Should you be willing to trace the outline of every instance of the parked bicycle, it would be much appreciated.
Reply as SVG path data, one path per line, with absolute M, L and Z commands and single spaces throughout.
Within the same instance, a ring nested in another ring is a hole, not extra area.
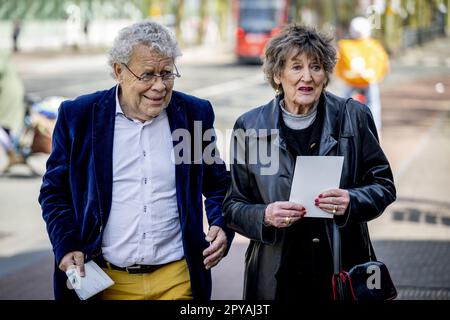
M 25 97 L 25 103 L 26 109 L 22 127 L 17 134 L 8 133 L 7 136 L 10 140 L 9 142 L 13 147 L 7 151 L 8 159 L 7 167 L 2 171 L 6 173 L 14 166 L 20 164 L 27 165 L 34 175 L 38 174 L 28 162 L 28 159 L 35 154 L 51 154 L 52 135 L 57 116 L 57 112 L 61 102 L 68 98 L 60 96 L 53 96 L 42 99 L 28 93 Z M 5 131 L 2 136 L 5 137 Z

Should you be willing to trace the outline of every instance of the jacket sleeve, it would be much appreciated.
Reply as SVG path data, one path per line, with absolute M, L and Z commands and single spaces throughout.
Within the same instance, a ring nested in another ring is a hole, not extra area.
M 395 201 L 396 197 L 396 191 L 393 176 L 390 165 L 378 141 L 377 130 L 369 109 L 365 105 L 361 112 L 357 112 L 357 118 L 358 134 L 360 138 L 358 142 L 356 151 L 360 157 L 360 161 L 357 165 L 359 169 L 358 179 L 355 186 L 348 189 L 350 198 L 350 202 L 347 214 L 337 219 L 338 224 L 342 226 L 346 224 L 349 220 L 355 222 L 366 222 L 376 218 L 381 215 L 388 205 Z
M 65 112 L 64 113 L 64 102 L 59 110 L 57 119 L 53 134 L 52 147 L 52 151 L 46 165 L 46 172 L 44 176 L 40 190 L 39 200 L 42 210 L 42 214 L 46 224 L 50 240 L 52 244 L 57 264 L 59 264 L 64 255 L 73 251 L 81 251 L 81 243 L 75 223 L 75 216 L 72 202 L 69 179 L 69 166 L 70 142 Z
M 229 173 L 226 169 L 224 161 L 220 157 L 217 147 L 216 142 L 217 137 L 213 126 L 214 120 L 214 113 L 211 104 L 208 102 L 208 117 L 204 122 L 206 134 L 210 136 L 211 140 L 202 147 L 205 155 L 203 162 L 204 173 L 202 183 L 202 188 L 205 199 L 205 209 L 209 225 L 211 226 L 215 225 L 218 226 L 224 230 L 227 236 L 228 245 L 226 255 L 231 245 L 231 243 L 234 237 L 234 231 L 228 228 L 225 222 L 223 214 L 223 201 L 230 182 L 230 177 Z
M 225 198 L 224 207 L 224 211 L 228 226 L 240 234 L 253 240 L 261 242 L 265 244 L 273 244 L 275 240 L 276 231 L 274 227 L 269 227 L 264 225 L 264 217 L 267 204 L 259 203 L 252 191 L 254 188 L 250 182 L 248 155 L 248 142 L 245 131 L 245 127 L 239 118 L 234 126 L 230 149 L 231 153 L 230 165 L 231 175 L 231 185 Z

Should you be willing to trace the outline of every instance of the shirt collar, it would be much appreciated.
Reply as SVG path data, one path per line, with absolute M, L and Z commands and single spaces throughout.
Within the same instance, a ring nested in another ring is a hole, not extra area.
M 125 115 L 121 107 L 119 99 L 119 93 L 118 95 L 119 89 L 119 84 L 117 84 L 115 93 L 116 109 L 116 115 L 121 114 Z

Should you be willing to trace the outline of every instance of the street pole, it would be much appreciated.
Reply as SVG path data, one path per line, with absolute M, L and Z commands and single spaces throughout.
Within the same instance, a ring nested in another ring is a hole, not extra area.
M 447 25 L 446 32 L 447 36 L 450 35 L 450 0 L 447 0 Z

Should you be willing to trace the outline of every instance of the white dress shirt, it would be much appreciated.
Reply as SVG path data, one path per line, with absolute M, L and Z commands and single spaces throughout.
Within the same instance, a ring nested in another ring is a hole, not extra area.
M 108 220 L 103 234 L 102 249 L 104 258 L 111 263 L 121 267 L 125 267 L 136 264 L 145 264 L 149 265 L 166 263 L 182 259 L 184 254 L 176 195 L 175 172 L 172 138 L 167 115 L 165 110 L 158 116 L 143 123 L 137 120 L 127 118 L 123 112 L 118 99 L 118 87 L 116 87 L 116 112 L 113 147 L 113 172 L 112 205 Z

